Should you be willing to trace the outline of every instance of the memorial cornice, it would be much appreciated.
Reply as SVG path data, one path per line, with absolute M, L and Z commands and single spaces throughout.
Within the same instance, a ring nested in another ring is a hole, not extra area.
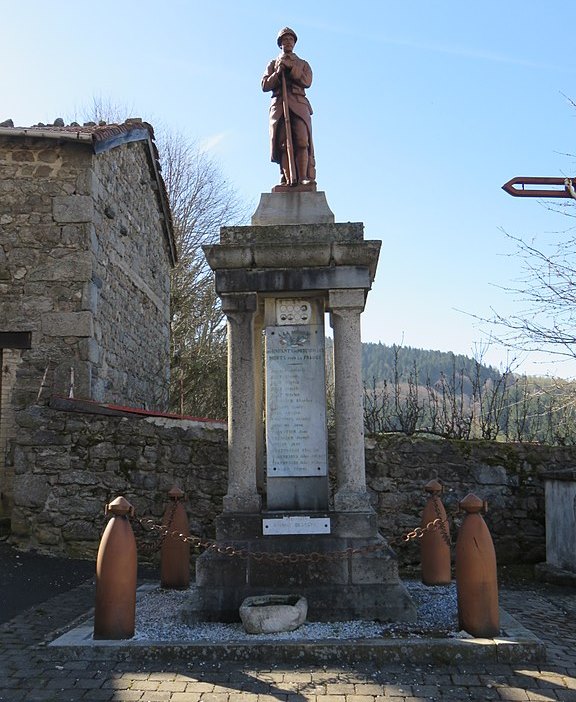
M 375 240 L 370 241 L 326 242 L 275 243 L 218 244 L 203 247 L 206 258 L 213 271 L 237 271 L 241 269 L 248 271 L 271 269 L 305 269 L 343 267 L 367 267 L 370 283 L 374 278 L 382 242 Z
M 363 241 L 364 226 L 362 222 L 348 222 L 344 223 L 283 224 L 222 227 L 220 231 L 220 244 L 263 244 L 267 243 L 284 244 L 318 243 Z

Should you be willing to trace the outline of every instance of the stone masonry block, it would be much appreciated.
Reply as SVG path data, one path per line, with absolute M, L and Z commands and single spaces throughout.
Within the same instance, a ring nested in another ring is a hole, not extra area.
M 364 227 L 363 223 L 349 223 L 320 223 L 303 225 L 299 224 L 270 225 L 266 226 L 240 226 L 222 227 L 220 233 L 220 244 L 226 244 L 269 243 L 271 241 L 278 243 L 288 243 L 295 246 L 305 242 L 362 241 Z
M 477 483 L 483 486 L 488 485 L 498 485 L 507 483 L 507 470 L 502 466 L 492 466 L 484 464 L 480 464 L 473 469 L 472 473 Z
M 353 556 L 351 560 L 351 579 L 353 584 L 395 583 L 398 578 L 398 565 L 396 560 L 387 550 L 370 554 L 361 554 Z
M 48 494 L 49 487 L 45 475 L 37 475 L 25 474 L 16 477 L 14 481 L 14 503 L 19 506 L 30 508 L 40 508 L 44 507 Z
M 90 279 L 92 271 L 92 264 L 89 255 L 76 252 L 71 252 L 69 255 L 56 259 L 45 258 L 42 264 L 30 273 L 29 279 L 33 281 L 84 281 Z
M 96 364 L 100 363 L 101 356 L 103 352 L 100 346 L 96 340 L 92 338 L 83 338 L 79 343 L 79 348 L 80 358 L 91 363 Z
M 71 195 L 69 196 L 57 196 L 53 198 L 52 205 L 52 210 L 54 221 L 65 223 L 78 222 L 88 222 L 92 221 L 94 212 L 93 201 L 91 197 L 82 195 Z
M 82 309 L 87 310 L 95 314 L 97 310 L 99 291 L 98 286 L 92 281 L 87 282 L 83 289 L 82 300 Z
M 77 337 L 91 337 L 94 333 L 92 312 L 84 311 L 82 312 L 70 312 L 66 313 L 52 312 L 45 313 L 42 317 L 42 331 L 46 336 L 64 337 L 68 336 Z
M 284 561 L 280 562 L 273 561 L 273 553 L 261 560 L 250 559 L 249 572 L 249 582 L 252 587 L 284 587 L 288 589 L 303 586 L 346 584 L 349 582 L 349 570 L 348 563 L 345 559 L 335 560 L 321 559 L 317 562 L 305 561 L 294 563 Z
M 205 552 L 196 560 L 196 582 L 198 586 L 207 588 L 240 587 L 246 584 L 247 576 L 247 561 L 243 559 L 222 555 L 216 555 L 209 552 Z
M 329 243 L 302 243 L 297 246 L 290 244 L 274 244 L 270 245 L 262 244 L 253 247 L 255 265 L 259 268 L 284 268 L 324 266 L 330 265 L 331 248 Z

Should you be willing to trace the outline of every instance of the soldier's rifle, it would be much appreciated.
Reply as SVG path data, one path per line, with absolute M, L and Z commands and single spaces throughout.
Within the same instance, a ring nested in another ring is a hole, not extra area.
M 283 112 L 285 124 L 286 136 L 286 145 L 289 176 L 289 184 L 294 186 L 297 182 L 297 179 L 293 145 L 291 125 L 286 81 L 284 68 L 283 66 L 281 71 L 282 91 L 282 98 Z

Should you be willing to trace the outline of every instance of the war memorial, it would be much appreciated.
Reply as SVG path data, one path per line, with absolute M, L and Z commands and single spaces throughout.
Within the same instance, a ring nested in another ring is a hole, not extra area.
M 317 190 L 309 103 L 304 92 L 313 80 L 309 64 L 294 54 L 295 32 L 287 27 L 278 34 L 279 57 L 269 64 L 261 81 L 264 92 L 271 92 L 270 133 L 272 160 L 280 165 L 281 183 L 263 195 L 249 226 L 222 227 L 219 244 L 205 247 L 205 256 L 215 275 L 215 286 L 228 322 L 228 384 L 229 478 L 222 514 L 217 518 L 217 541 L 248 554 L 242 559 L 206 552 L 198 559 L 196 579 L 204 615 L 214 619 L 234 619 L 246 595 L 295 593 L 307 597 L 310 617 L 319 620 L 366 619 L 410 620 L 415 617 L 414 607 L 398 576 L 396 557 L 378 532 L 375 512 L 370 505 L 365 476 L 360 320 L 376 271 L 381 242 L 364 239 L 362 223 L 336 223 L 324 193 Z M 336 450 L 333 492 L 330 488 L 326 410 L 325 353 L 325 315 L 333 328 Z M 274 560 L 274 554 L 294 554 L 291 560 Z

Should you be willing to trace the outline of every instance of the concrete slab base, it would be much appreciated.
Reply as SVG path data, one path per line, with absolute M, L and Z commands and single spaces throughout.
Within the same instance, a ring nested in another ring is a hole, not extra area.
M 346 664 L 353 662 L 382 664 L 407 663 L 457 664 L 478 662 L 495 663 L 523 663 L 545 661 L 546 653 L 544 643 L 505 611 L 500 608 L 501 636 L 490 639 L 462 638 L 422 638 L 418 637 L 390 638 L 323 639 L 319 640 L 301 639 L 281 640 L 279 633 L 268 641 L 251 639 L 248 634 L 241 638 L 223 641 L 141 640 L 106 641 L 93 639 L 93 622 L 88 612 L 85 621 L 49 643 L 50 647 L 64 649 L 67 656 L 78 658 L 93 658 L 95 652 L 101 658 L 129 658 L 133 660 L 186 660 L 191 662 L 246 661 L 253 663 L 299 663 L 303 665 Z

